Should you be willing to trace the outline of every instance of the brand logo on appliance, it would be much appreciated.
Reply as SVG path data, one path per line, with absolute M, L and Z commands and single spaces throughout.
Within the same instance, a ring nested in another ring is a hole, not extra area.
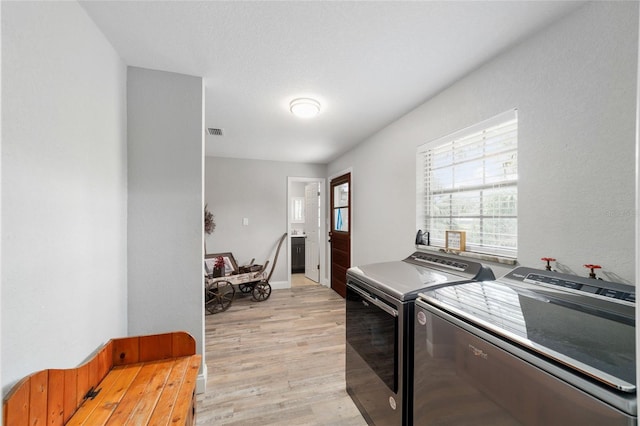
M 513 273 L 512 276 L 518 278 L 525 278 L 525 275 Z
M 417 314 L 417 319 L 419 324 L 422 325 L 426 325 L 427 320 L 426 315 L 423 311 L 419 311 Z
M 389 401 L 390 407 L 394 410 L 396 410 L 397 406 L 395 399 L 391 396 L 389 397 Z
M 486 360 L 488 358 L 488 354 L 481 350 L 470 344 L 468 344 L 468 347 L 472 352 L 474 356 L 479 357 Z

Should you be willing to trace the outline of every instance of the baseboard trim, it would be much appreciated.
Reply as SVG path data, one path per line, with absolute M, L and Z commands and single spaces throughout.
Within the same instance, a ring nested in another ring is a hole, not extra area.
M 207 367 L 206 363 L 203 363 L 202 368 L 202 373 L 198 375 L 196 382 L 196 394 L 201 394 L 205 393 L 206 389 L 207 377 Z
M 271 284 L 272 289 L 286 289 L 291 288 L 291 286 L 289 282 L 285 281 L 278 281 L 274 282 L 269 282 L 270 286 Z

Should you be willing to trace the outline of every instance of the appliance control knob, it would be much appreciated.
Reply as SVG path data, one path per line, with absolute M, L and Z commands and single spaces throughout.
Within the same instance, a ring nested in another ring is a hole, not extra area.
M 551 271 L 552 270 L 550 264 L 550 262 L 555 261 L 557 260 L 554 258 L 548 257 L 545 257 L 541 258 L 541 260 L 546 262 L 545 270 Z
M 589 278 L 595 279 L 597 278 L 596 276 L 595 269 L 601 269 L 601 267 L 600 265 L 592 264 L 585 264 L 584 267 L 590 269 Z

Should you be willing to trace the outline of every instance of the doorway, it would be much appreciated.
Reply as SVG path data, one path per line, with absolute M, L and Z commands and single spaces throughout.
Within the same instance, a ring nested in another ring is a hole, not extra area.
M 288 274 L 291 287 L 296 287 L 321 284 L 328 286 L 326 275 L 325 259 L 326 255 L 325 241 L 321 237 L 325 232 L 326 224 L 322 210 L 326 211 L 325 178 L 310 178 L 288 177 L 288 230 L 289 235 L 288 254 Z
M 330 218 L 331 226 L 329 234 L 331 249 L 331 288 L 343 297 L 346 297 L 346 273 L 351 264 L 351 177 L 351 173 L 347 173 L 330 180 Z

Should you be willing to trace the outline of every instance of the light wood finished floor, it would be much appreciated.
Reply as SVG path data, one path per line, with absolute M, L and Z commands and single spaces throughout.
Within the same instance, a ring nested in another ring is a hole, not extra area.
M 328 288 L 316 284 L 311 286 L 294 287 L 290 289 L 273 290 L 271 297 L 263 302 L 253 302 L 250 296 L 237 297 L 227 311 L 206 317 L 205 341 L 208 376 L 206 393 L 198 396 L 197 413 L 197 425 L 327 425 L 362 426 L 366 423 L 345 390 L 344 368 L 345 364 L 345 322 L 344 300 Z
M 296 274 L 291 274 L 291 287 L 315 286 L 319 286 L 320 284 L 309 279 L 305 277 L 304 273 L 294 273 Z

